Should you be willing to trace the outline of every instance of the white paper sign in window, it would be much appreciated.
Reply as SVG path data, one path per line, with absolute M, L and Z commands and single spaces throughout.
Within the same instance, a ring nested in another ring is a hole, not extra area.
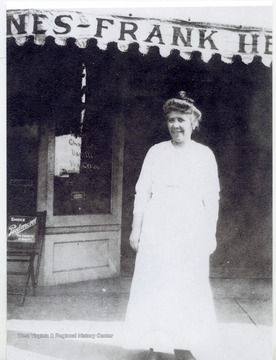
M 61 136 L 57 136 L 55 140 L 55 176 L 62 177 L 66 177 L 74 173 L 78 175 L 80 171 L 81 157 L 81 145 L 82 141 L 81 137 L 75 137 L 72 135 L 63 135 Z

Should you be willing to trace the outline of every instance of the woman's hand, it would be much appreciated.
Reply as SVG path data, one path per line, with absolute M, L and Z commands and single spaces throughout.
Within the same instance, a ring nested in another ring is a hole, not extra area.
M 130 241 L 130 245 L 133 249 L 134 251 L 138 252 L 140 238 L 141 228 L 142 230 L 143 213 L 134 213 L 132 227 L 132 229 L 129 240 Z
M 130 235 L 129 241 L 130 243 L 130 245 L 134 251 L 138 252 L 139 244 L 139 239 L 140 241 L 139 237 L 140 237 L 138 233 L 134 231 L 132 231 Z

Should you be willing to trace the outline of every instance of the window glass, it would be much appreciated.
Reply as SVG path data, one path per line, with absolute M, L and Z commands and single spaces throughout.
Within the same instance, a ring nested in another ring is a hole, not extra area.
M 36 213 L 37 199 L 37 182 L 38 160 L 38 129 L 37 125 L 26 125 L 22 126 L 8 126 L 7 129 L 7 211 L 8 215 L 32 215 Z
M 69 135 L 60 135 L 55 137 L 55 165 L 54 188 L 54 215 L 93 214 L 99 214 L 110 213 L 111 195 L 112 144 L 112 130 L 107 121 L 103 123 L 102 121 L 95 121 L 89 130 L 79 136 Z

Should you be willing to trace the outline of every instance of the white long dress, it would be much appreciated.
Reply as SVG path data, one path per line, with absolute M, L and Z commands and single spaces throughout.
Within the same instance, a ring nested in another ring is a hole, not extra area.
M 211 149 L 191 140 L 183 150 L 177 150 L 169 140 L 153 146 L 147 153 L 136 188 L 134 212 L 144 213 L 142 228 L 129 301 L 125 321 L 124 346 L 128 348 L 145 349 L 154 348 L 154 351 L 171 352 L 175 349 L 187 349 L 195 354 L 205 352 L 214 345 L 217 335 L 217 325 L 209 279 L 209 255 L 216 249 L 216 226 L 218 214 L 219 185 L 216 161 Z

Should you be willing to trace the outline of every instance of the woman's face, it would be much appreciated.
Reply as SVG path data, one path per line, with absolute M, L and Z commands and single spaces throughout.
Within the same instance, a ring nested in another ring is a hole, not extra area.
M 191 115 L 189 114 L 185 114 L 181 112 L 177 111 L 171 111 L 167 116 L 167 123 L 169 132 L 172 138 L 173 142 L 178 143 L 184 143 L 189 140 L 191 139 L 191 135 L 193 130 L 191 120 Z

